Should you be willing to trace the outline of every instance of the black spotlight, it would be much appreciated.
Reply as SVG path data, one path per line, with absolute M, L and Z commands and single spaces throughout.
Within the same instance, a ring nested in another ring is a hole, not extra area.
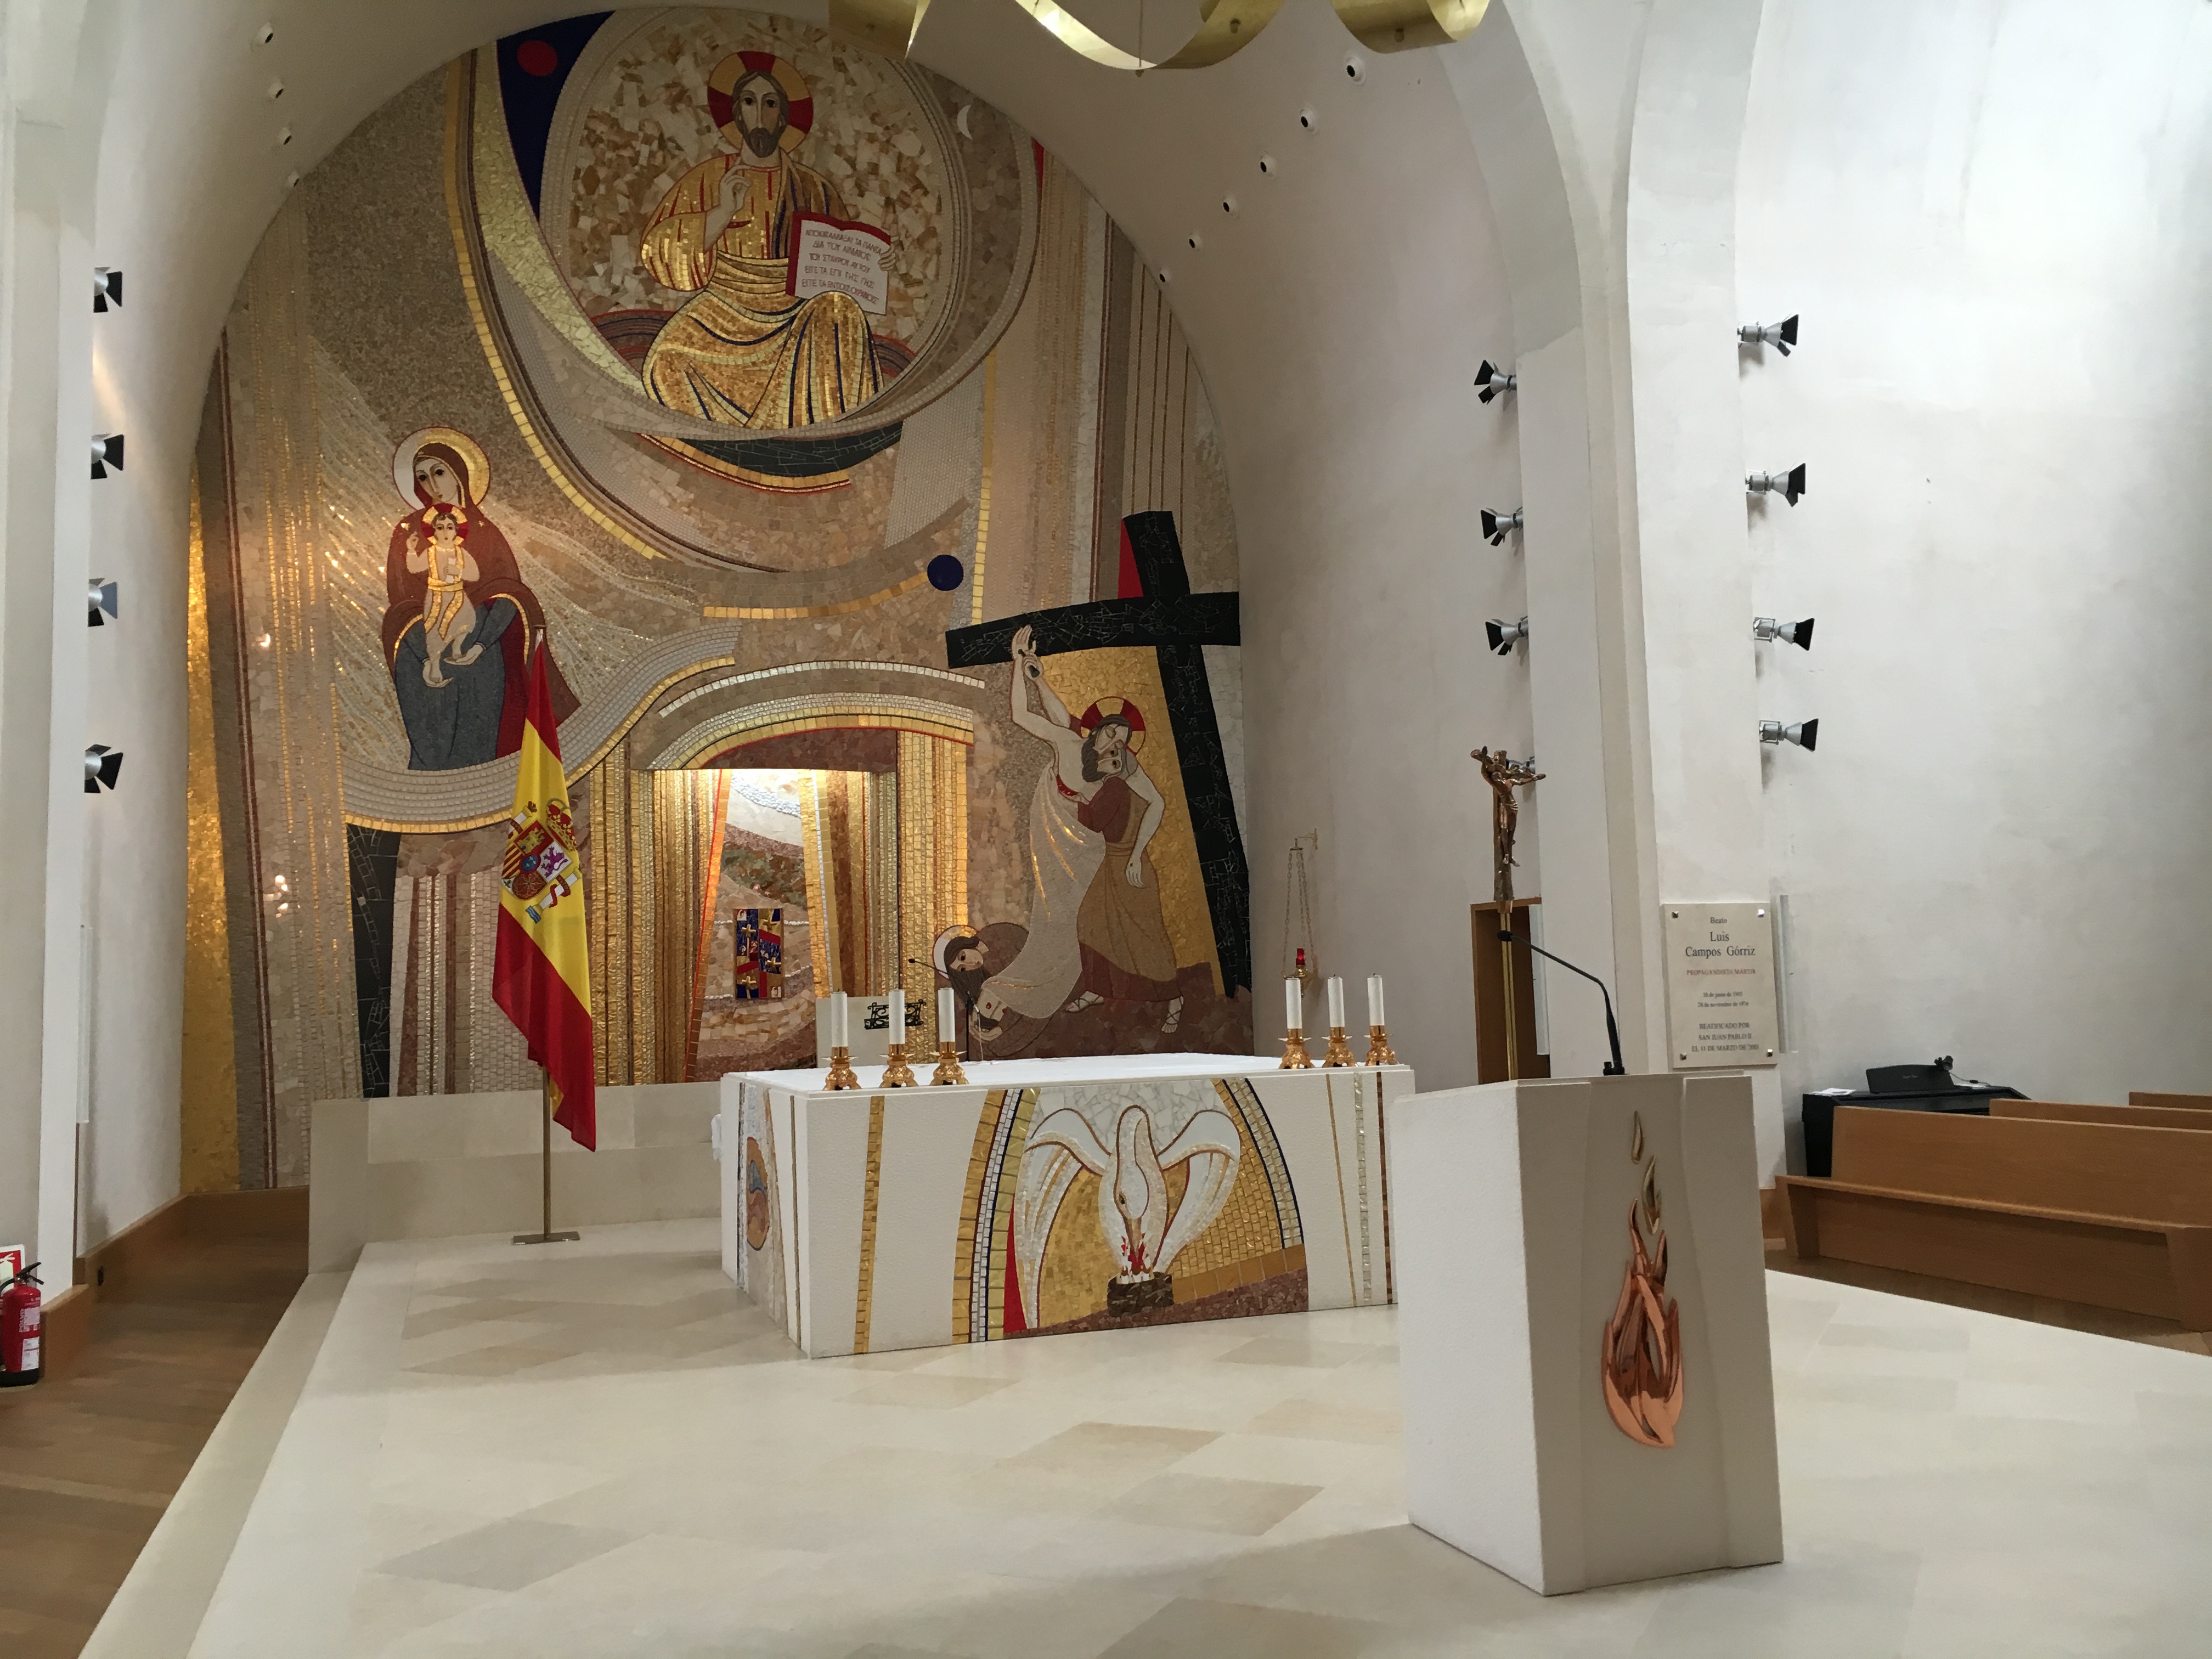
M 119 270 L 97 265 L 93 270 L 93 310 L 99 314 L 112 309 L 120 309 L 123 297 L 123 272 Z
M 95 628 L 103 626 L 106 619 L 119 619 L 118 582 L 94 578 L 88 586 L 88 624 Z
M 1746 489 L 1752 494 L 1779 494 L 1793 507 L 1807 492 L 1807 465 L 1802 463 L 1783 473 L 1753 473 L 1746 477 Z
M 1803 649 L 1809 650 L 1814 629 L 1814 618 L 1807 618 L 1792 623 L 1783 623 L 1771 617 L 1754 617 L 1754 639 L 1762 641 L 1781 641 L 1793 644 Z
M 1759 738 L 1762 744 L 1778 744 L 1786 743 L 1801 747 L 1809 752 L 1816 750 L 1819 720 L 1815 719 L 1786 726 L 1778 721 L 1763 721 L 1759 723 Z
M 1492 546 L 1502 545 L 1508 533 L 1522 528 L 1523 516 L 1522 509 L 1515 509 L 1504 514 L 1486 508 L 1481 510 L 1480 516 L 1482 536 Z
M 94 480 L 106 479 L 111 471 L 119 472 L 124 469 L 125 434 L 95 434 L 91 441 L 90 477 Z
M 1517 391 L 1517 374 L 1499 370 L 1486 359 L 1482 362 L 1474 382 L 1479 388 L 1479 401 L 1486 405 L 1502 394 Z
M 86 750 L 84 758 L 84 791 L 88 794 L 98 794 L 103 787 L 112 792 L 117 787 L 121 766 L 125 758 L 122 752 L 95 744 Z
M 1489 650 L 1501 657 L 1510 656 L 1516 643 L 1528 639 L 1528 618 L 1524 616 L 1517 623 L 1491 619 L 1486 622 L 1485 628 Z
M 1799 316 L 1794 313 L 1779 323 L 1764 325 L 1755 324 L 1741 325 L 1737 331 L 1740 343 L 1746 346 L 1773 345 L 1786 357 L 1798 342 Z

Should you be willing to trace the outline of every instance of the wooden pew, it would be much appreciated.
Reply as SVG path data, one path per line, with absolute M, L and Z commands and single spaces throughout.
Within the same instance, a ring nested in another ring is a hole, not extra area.
M 1825 1179 L 1784 1176 L 1785 1232 L 1794 1255 L 1839 1259 L 2176 1320 L 2189 1330 L 2212 1329 L 2212 1136 L 2196 1130 L 2010 1116 L 1985 1117 L 1841 1108 L 1836 1113 L 1834 1176 Z
M 2212 1111 L 2212 1095 L 2138 1091 L 2130 1091 L 2129 1101 L 2130 1104 L 2168 1109 Z
M 1991 1102 L 1990 1115 L 2087 1123 L 2103 1123 L 2139 1127 L 2160 1127 L 2199 1132 L 2212 1132 L 2212 1110 L 2197 1110 L 2137 1104 L 2120 1105 L 2094 1103 L 2069 1103 L 2004 1099 Z

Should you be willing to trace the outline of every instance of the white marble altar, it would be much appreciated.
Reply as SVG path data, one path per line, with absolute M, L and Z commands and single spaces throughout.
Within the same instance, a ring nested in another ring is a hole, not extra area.
M 1392 1297 L 1382 1108 L 1413 1085 L 1405 1066 L 1285 1071 L 1241 1055 L 1169 1054 L 973 1063 L 966 1085 L 882 1090 L 879 1067 L 861 1066 L 860 1091 L 826 1091 L 822 1070 L 727 1075 L 721 1082 L 723 1268 L 812 1357 L 997 1340 L 1006 1336 L 1383 1304 Z
M 1398 1285 L 1409 1517 L 1424 1529 L 1545 1594 L 1782 1559 L 1781 1517 L 1750 1079 L 1740 1073 L 1504 1083 L 1393 1100 L 1386 1112 Z

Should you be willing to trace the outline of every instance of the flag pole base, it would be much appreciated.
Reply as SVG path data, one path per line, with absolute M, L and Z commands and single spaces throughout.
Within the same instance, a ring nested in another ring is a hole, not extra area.
M 514 1235 L 510 1242 L 516 1245 L 529 1245 L 580 1241 L 580 1234 L 575 1231 Z

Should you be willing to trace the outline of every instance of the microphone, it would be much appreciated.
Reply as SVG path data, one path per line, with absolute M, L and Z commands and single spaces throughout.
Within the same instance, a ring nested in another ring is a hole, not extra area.
M 1602 1074 L 1609 1076 L 1626 1075 L 1616 1020 L 1608 990 L 1604 982 L 1585 970 L 1504 928 L 1499 928 L 1497 936 L 1500 942 L 1521 944 L 1534 953 L 1582 976 L 1598 987 L 1604 1000 L 1605 1017 L 1612 1058 L 1602 1066 Z

